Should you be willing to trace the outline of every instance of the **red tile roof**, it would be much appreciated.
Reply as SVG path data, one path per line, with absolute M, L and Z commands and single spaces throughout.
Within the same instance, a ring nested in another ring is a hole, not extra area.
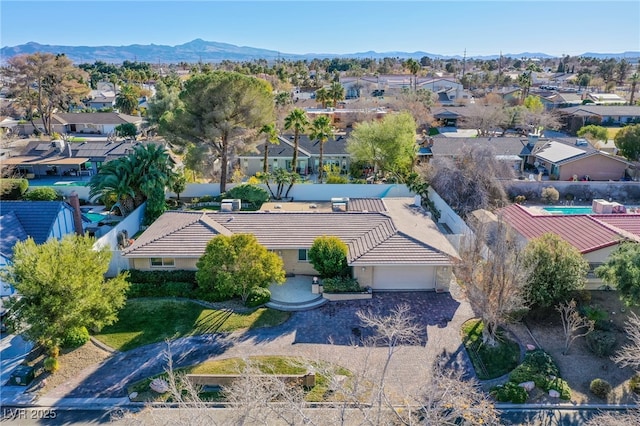
M 592 218 L 629 233 L 640 239 L 640 213 L 636 214 L 617 214 L 597 215 L 593 215 Z
M 527 239 L 537 238 L 546 233 L 554 233 L 575 247 L 582 253 L 587 253 L 617 244 L 622 240 L 625 240 L 625 232 L 605 223 L 601 222 L 592 216 L 586 215 L 535 215 L 525 208 L 516 203 L 499 211 L 507 223 Z

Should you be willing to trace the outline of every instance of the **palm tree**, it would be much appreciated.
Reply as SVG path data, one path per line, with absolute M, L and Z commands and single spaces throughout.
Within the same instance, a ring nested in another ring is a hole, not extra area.
M 640 75 L 638 73 L 634 73 L 630 78 L 631 86 L 630 90 L 631 92 L 629 105 L 634 105 L 634 97 L 637 84 L 640 79 Z
M 345 90 L 343 86 L 338 82 L 337 81 L 332 83 L 328 91 L 330 98 L 333 102 L 333 106 L 337 108 L 337 105 L 338 101 L 346 99 L 345 98 Z
M 293 129 L 294 131 L 294 149 L 292 161 L 292 171 L 297 173 L 298 148 L 299 140 L 299 135 L 305 132 L 307 127 L 309 126 L 309 121 L 306 115 L 305 111 L 299 108 L 294 108 L 285 119 L 285 123 L 284 126 L 286 130 Z
M 268 173 L 268 152 L 270 144 L 278 145 L 279 141 L 277 131 L 274 124 L 264 124 L 261 129 L 259 133 L 265 135 L 264 151 L 263 164 L 263 173 L 266 174 Z
M 327 102 L 331 99 L 328 92 L 326 88 L 321 88 L 317 90 L 316 90 L 315 94 L 316 100 L 317 102 L 321 103 L 323 109 L 326 108 Z
M 154 144 L 136 146 L 132 153 L 126 156 L 106 163 L 102 166 L 97 174 L 93 176 L 89 184 L 90 188 L 90 197 L 98 195 L 114 196 L 122 207 L 123 213 L 129 213 L 146 201 L 147 205 L 145 213 L 147 224 L 156 219 L 165 209 L 164 197 L 166 188 L 171 186 L 177 176 L 173 169 L 173 161 L 163 146 Z
M 334 130 L 331 124 L 330 119 L 326 116 L 320 116 L 314 120 L 311 126 L 312 130 L 310 134 L 310 139 L 317 139 L 320 143 L 319 174 L 318 182 L 321 183 L 323 182 L 323 178 L 324 168 L 323 163 L 324 143 L 334 136 Z
M 420 63 L 414 59 L 413 58 L 409 58 L 406 62 L 405 60 L 404 66 L 410 71 L 414 78 L 414 90 L 417 90 L 417 74 L 421 67 Z

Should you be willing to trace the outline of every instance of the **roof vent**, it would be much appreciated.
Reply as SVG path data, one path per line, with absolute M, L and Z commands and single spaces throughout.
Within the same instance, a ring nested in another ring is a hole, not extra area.
M 317 204 L 310 204 L 309 207 L 311 209 L 317 209 L 318 205 L 317 207 Z
M 282 205 L 281 204 L 277 204 L 273 207 L 276 209 L 282 209 Z

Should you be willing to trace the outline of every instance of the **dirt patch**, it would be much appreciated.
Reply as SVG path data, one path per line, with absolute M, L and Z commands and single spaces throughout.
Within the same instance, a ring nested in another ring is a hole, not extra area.
M 81 371 L 89 367 L 94 366 L 102 362 L 111 356 L 111 354 L 101 349 L 91 342 L 89 342 L 84 345 L 75 349 L 62 350 L 59 357 L 59 370 L 53 374 L 51 374 L 44 370 L 44 360 L 47 354 L 40 350 L 33 351 L 27 359 L 28 364 L 35 367 L 36 378 L 28 390 L 34 392 L 40 395 L 44 395 L 60 385 L 78 376 Z
M 572 392 L 571 402 L 580 404 L 589 403 L 633 403 L 634 395 L 629 392 L 629 380 L 635 372 L 630 368 L 620 368 L 607 357 L 598 357 L 589 350 L 585 338 L 579 338 L 573 342 L 568 355 L 563 355 L 564 345 L 564 335 L 560 319 L 560 314 L 551 308 L 545 314 L 534 316 L 528 316 L 525 322 L 533 336 L 540 346 L 553 357 L 560 371 L 561 375 L 570 385 Z M 624 329 L 629 310 L 620 301 L 616 292 L 606 291 L 591 291 L 591 300 L 581 303 L 606 311 L 608 315 L 609 329 L 616 334 L 616 348 L 626 343 L 626 336 Z M 590 382 L 597 378 L 601 378 L 610 383 L 613 389 L 607 401 L 593 395 L 589 390 Z M 543 394 L 533 394 L 530 402 L 544 402 L 548 397 Z M 633 308 L 633 312 L 640 313 L 640 308 Z

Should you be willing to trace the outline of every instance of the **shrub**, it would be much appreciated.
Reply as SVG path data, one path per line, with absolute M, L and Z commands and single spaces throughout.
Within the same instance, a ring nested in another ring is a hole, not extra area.
M 170 282 L 177 282 L 190 283 L 194 285 L 196 284 L 196 271 L 182 270 L 158 271 L 142 271 L 133 269 L 129 271 L 129 276 L 128 280 L 130 283 L 149 284 L 164 284 Z
M 630 380 L 629 384 L 629 388 L 631 392 L 638 394 L 640 394 L 640 373 L 636 373 Z
M 550 381 L 549 377 L 559 377 L 559 371 L 550 355 L 539 349 L 527 353 L 523 362 L 512 371 L 509 376 L 509 380 L 516 384 L 529 381 L 533 381 L 538 388 L 548 390 Z
M 44 361 L 44 369 L 50 373 L 54 373 L 59 370 L 59 362 L 57 358 L 51 357 L 47 357 Z
M 523 195 L 519 195 L 514 198 L 514 202 L 517 204 L 521 204 L 525 202 L 526 201 L 526 197 Z
M 511 382 L 507 382 L 506 384 L 497 386 L 491 389 L 490 393 L 497 401 L 501 402 L 524 403 L 528 398 L 528 394 L 526 390 L 516 384 Z
M 565 199 L 568 201 L 573 201 L 575 199 L 575 195 L 572 193 L 568 193 L 565 195 Z
M 588 347 L 591 352 L 600 357 L 603 357 L 611 355 L 615 349 L 616 345 L 616 337 L 615 332 L 599 330 L 595 330 L 586 335 L 586 342 Z
M 608 319 L 608 315 L 607 311 L 593 306 L 586 306 L 580 310 L 582 310 L 582 314 L 587 317 L 587 319 L 597 322 L 595 323 L 605 321 Z
M 345 184 L 349 183 L 348 177 L 336 174 L 332 174 L 327 177 L 326 182 L 328 184 Z
M 57 346 L 51 346 L 53 347 L 49 348 L 49 356 L 53 358 L 57 358 L 59 356 L 60 352 L 60 348 Z
M 0 179 L 0 198 L 4 200 L 15 200 L 20 199 L 27 190 L 29 186 L 29 183 L 27 179 Z
M 596 396 L 603 399 L 607 399 L 608 394 L 612 391 L 612 386 L 605 380 L 599 378 L 593 379 L 590 384 L 590 391 Z
M 69 329 L 64 337 L 62 342 L 62 346 L 66 348 L 76 348 L 81 346 L 88 342 L 90 338 L 88 331 L 84 326 Z
M 52 201 L 61 200 L 62 198 L 53 188 L 45 187 L 39 187 L 30 190 L 23 195 L 23 200 L 34 201 Z
M 346 255 L 348 251 L 348 246 L 337 237 L 329 236 L 321 236 L 316 238 L 308 251 L 308 259 L 315 269 L 323 278 L 332 277 L 343 275 L 348 268 Z
M 556 379 L 548 380 L 545 389 L 547 391 L 554 389 L 560 393 L 560 399 L 566 400 L 570 400 L 571 396 L 571 389 L 566 381 L 558 377 L 554 378 Z
M 351 277 L 339 276 L 340 277 L 328 278 L 324 279 L 322 283 L 323 285 L 323 290 L 330 293 L 353 292 L 361 292 L 362 290 L 357 280 Z
M 558 201 L 559 197 L 559 192 L 553 187 L 545 187 L 547 188 L 543 188 L 541 195 L 542 200 L 547 202 L 547 203 L 551 204 Z
M 269 289 L 261 287 L 257 287 L 252 289 L 248 297 L 246 302 L 246 306 L 251 307 L 256 307 L 262 305 L 270 301 L 271 295 Z
M 258 186 L 249 184 L 242 184 L 231 189 L 226 193 L 224 198 L 241 199 L 241 200 L 249 203 L 254 209 L 258 209 L 262 204 L 269 200 L 269 193 L 264 189 Z

